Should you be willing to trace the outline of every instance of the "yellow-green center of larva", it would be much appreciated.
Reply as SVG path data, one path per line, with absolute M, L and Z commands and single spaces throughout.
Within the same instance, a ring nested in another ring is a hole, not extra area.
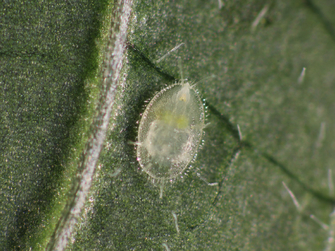
M 185 129 L 188 127 L 189 123 L 188 117 L 184 115 L 176 115 L 172 113 L 169 111 L 164 111 L 159 117 L 158 115 L 158 119 L 169 125 L 178 129 Z

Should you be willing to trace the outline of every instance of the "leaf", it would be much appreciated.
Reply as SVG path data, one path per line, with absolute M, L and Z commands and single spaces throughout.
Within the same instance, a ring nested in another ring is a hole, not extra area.
M 54 246 L 61 249 L 65 247 L 84 204 L 104 138 L 104 133 L 109 117 L 101 125 L 108 106 L 104 106 L 103 98 L 109 98 L 110 103 L 113 99 L 114 82 L 109 80 L 117 75 L 108 73 L 103 84 L 100 65 L 107 55 L 106 45 L 113 42 L 114 35 L 105 38 L 112 30 L 116 36 L 123 32 L 116 33 L 114 29 L 120 26 L 119 14 L 113 16 L 115 22 L 111 26 L 111 10 L 113 6 L 106 1 L 84 2 L 67 5 L 60 3 L 42 5 L 21 3 L 8 3 L 3 10 L 6 14 L 3 23 L 2 72 L 1 77 L 2 99 L 2 114 L 1 135 L 2 143 L 1 194 L 0 211 L 3 216 L 1 242 L 6 250 L 21 249 L 45 249 L 48 243 L 51 250 Z M 121 65 L 109 67 L 118 57 L 122 59 L 123 52 L 114 50 L 115 55 L 113 59 L 105 63 L 107 71 L 116 71 Z M 103 99 L 98 107 L 99 94 Z M 63 236 L 61 245 L 56 241 Z M 102 91 L 107 89 L 111 90 L 107 94 Z
M 334 165 L 333 154 L 334 66 L 334 40 L 330 31 L 334 23 L 330 16 L 329 3 L 317 6 L 309 2 L 250 1 L 139 1 L 134 3 L 127 41 L 127 61 L 120 78 L 104 145 L 100 156 L 89 197 L 68 249 L 95 250 L 314 250 L 334 248 L 326 241 L 332 232 L 324 229 L 310 218 L 311 214 L 334 228 L 330 215 L 334 202 L 330 171 Z M 10 249 L 44 248 L 52 236 L 56 225 L 73 206 L 64 207 L 78 195 L 70 188 L 82 181 L 82 165 L 89 156 L 87 148 L 91 135 L 97 135 L 104 96 L 111 85 L 102 82 L 103 71 L 109 65 L 110 51 L 101 49 L 111 44 L 109 33 L 113 24 L 106 21 L 118 9 L 118 2 L 113 4 L 89 2 L 82 8 L 57 4 L 40 9 L 36 6 L 23 6 L 3 21 L 5 38 L 1 50 L 2 121 L 1 126 L 1 192 L 0 209 L 2 221 L 1 241 Z M 205 129 L 204 144 L 188 171 L 165 186 L 163 198 L 159 199 L 159 189 L 140 168 L 132 142 L 136 142 L 138 122 L 145 107 L 145 101 L 153 97 L 157 92 L 181 78 L 181 69 L 184 77 L 193 82 L 206 101 L 209 125 Z M 158 63 L 158 59 L 180 43 L 186 43 Z M 20 11 L 31 18 L 21 18 Z M 292 201 L 293 193 L 295 197 L 298 208 Z M 98 147 L 92 146 L 92 151 L 99 151 Z M 49 22 L 50 12 L 55 19 Z

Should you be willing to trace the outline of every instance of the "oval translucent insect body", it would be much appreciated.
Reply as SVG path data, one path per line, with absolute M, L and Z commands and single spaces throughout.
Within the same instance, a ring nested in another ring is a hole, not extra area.
M 177 83 L 164 89 L 154 96 L 148 105 L 141 119 L 138 132 L 137 157 L 141 167 L 150 177 L 159 181 L 169 180 L 174 178 L 184 171 L 193 159 L 198 149 L 203 133 L 205 114 L 203 103 L 197 91 L 187 82 Z

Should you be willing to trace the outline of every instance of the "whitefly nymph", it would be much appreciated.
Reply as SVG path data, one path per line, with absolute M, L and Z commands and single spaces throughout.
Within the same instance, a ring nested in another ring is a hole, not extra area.
M 162 197 L 163 187 L 165 181 L 174 179 L 186 169 L 188 165 L 195 157 L 201 141 L 205 122 L 205 112 L 203 103 L 195 86 L 186 81 L 182 81 L 165 88 L 155 95 L 146 107 L 139 124 L 137 150 L 137 159 L 141 167 L 155 182 L 159 183 L 161 188 L 160 197 Z

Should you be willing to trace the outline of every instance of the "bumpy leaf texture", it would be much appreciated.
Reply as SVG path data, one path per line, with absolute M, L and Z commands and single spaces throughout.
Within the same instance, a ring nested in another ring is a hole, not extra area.
M 0 190 L 0 241 L 6 249 L 43 249 L 56 239 L 58 231 L 69 230 L 71 239 L 66 249 L 74 250 L 334 250 L 329 240 L 335 223 L 331 214 L 335 202 L 331 172 L 335 165 L 334 124 L 335 45 L 334 18 L 335 4 L 331 1 L 279 1 L 237 0 L 183 1 L 169 1 L 117 1 L 113 3 L 92 1 L 80 2 L 58 2 L 45 4 L 9 3 L 2 9 L 0 25 L 3 36 L 0 49 L 0 100 L 1 108 L 0 137 Z M 142 170 L 136 158 L 138 123 L 148 101 L 158 92 L 182 78 L 192 82 L 205 100 L 207 114 L 204 140 L 195 159 L 182 174 L 165 182 L 163 197 L 159 198 L 159 185 Z M 69 227 L 67 220 L 73 211 L 81 182 L 85 181 L 83 171 L 91 153 L 100 153 L 94 176 L 90 176 L 91 192 L 83 197 L 88 201 L 78 209 L 81 214 L 78 223 Z M 115 55 L 109 51 L 118 45 L 110 41 L 123 31 L 114 27 L 126 20 L 129 36 L 124 40 L 123 69 L 118 78 L 108 80 L 107 68 L 115 75 L 115 66 L 107 67 Z M 110 123 L 101 144 L 91 144 L 106 117 Z M 117 83 L 110 101 L 111 115 L 103 117 L 108 92 Z M 120 10 L 127 4 L 132 8 L 130 18 Z M 181 43 L 185 43 L 161 60 L 157 60 Z

